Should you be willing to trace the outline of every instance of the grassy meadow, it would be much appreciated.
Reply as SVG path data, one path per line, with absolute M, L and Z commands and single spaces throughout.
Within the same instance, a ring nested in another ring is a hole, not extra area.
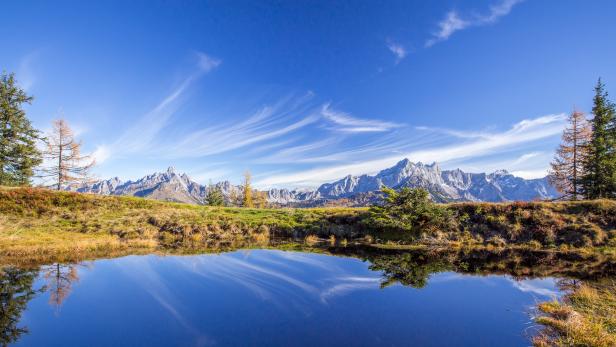
M 433 246 L 519 247 L 565 251 L 585 249 L 613 252 L 616 246 L 616 203 L 608 200 L 569 202 L 489 203 L 457 203 L 445 205 L 453 217 L 437 230 L 429 229 L 410 232 L 396 229 L 375 229 L 370 222 L 371 214 L 368 208 L 343 208 L 339 207 L 296 209 L 291 208 L 265 209 L 202 206 L 158 201 L 132 197 L 103 196 L 29 188 L 0 188 L 0 258 L 15 259 L 122 252 L 133 253 L 172 248 L 216 248 L 230 243 L 267 244 L 271 238 L 282 237 L 307 240 L 313 242 L 324 240 L 335 242 L 358 240 L 381 247 L 400 248 L 428 245 Z
M 334 207 L 299 209 L 288 208 L 262 209 L 200 206 L 129 197 L 103 196 L 29 188 L 0 188 L 0 264 L 40 264 L 54 262 L 74 262 L 88 259 L 135 254 L 160 253 L 198 253 L 250 247 L 273 247 L 276 239 L 299 240 L 304 244 L 289 243 L 282 247 L 302 250 L 307 246 L 321 243 L 336 248 L 335 254 L 344 255 L 347 243 L 359 244 L 375 252 L 386 252 L 377 257 L 365 256 L 375 268 L 384 271 L 392 280 L 413 285 L 424 283 L 431 272 L 445 270 L 497 273 L 501 272 L 523 277 L 539 272 L 544 275 L 572 274 L 577 276 L 604 271 L 616 256 L 616 202 L 605 200 L 570 202 L 458 203 L 439 205 L 447 211 L 448 219 L 437 228 L 427 227 L 421 230 L 401 230 L 393 228 L 374 228 L 371 209 Z M 571 286 L 565 299 L 540 304 L 537 322 L 547 327 L 533 340 L 536 346 L 613 346 L 616 342 L 616 284 L 612 281 L 586 282 Z M 387 252 L 439 249 L 485 251 L 486 258 L 481 267 L 469 268 L 469 264 L 481 258 L 474 254 L 462 259 L 441 256 L 412 258 L 409 254 L 389 256 Z M 419 272 L 416 267 L 429 258 L 438 259 L 438 263 L 428 262 Z M 518 255 L 520 251 L 537 253 L 530 257 Z M 538 259 L 535 265 L 528 266 L 529 259 Z M 557 262 L 549 254 L 560 254 Z M 354 253 L 348 256 L 362 257 Z

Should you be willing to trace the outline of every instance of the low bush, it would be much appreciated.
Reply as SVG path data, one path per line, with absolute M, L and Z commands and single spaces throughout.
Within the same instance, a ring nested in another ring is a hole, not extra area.
M 452 213 L 446 208 L 440 205 L 435 204 L 430 198 L 429 194 L 425 189 L 417 188 L 403 188 L 399 191 L 384 187 L 382 190 L 385 195 L 385 200 L 383 205 L 375 206 L 370 209 L 368 217 L 365 221 L 366 225 L 373 229 L 384 230 L 405 231 L 418 233 L 422 233 L 439 230 L 448 230 L 455 224 Z

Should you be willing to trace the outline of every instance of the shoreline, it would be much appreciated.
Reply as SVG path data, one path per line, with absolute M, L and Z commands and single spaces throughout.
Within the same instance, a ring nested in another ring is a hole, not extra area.
M 199 206 L 129 197 L 104 196 L 30 188 L 0 188 L 0 259 L 42 259 L 46 258 L 73 259 L 91 254 L 138 253 L 178 249 L 197 250 L 219 249 L 231 245 L 249 244 L 266 245 L 273 239 L 279 238 L 338 244 L 361 242 L 378 248 L 403 250 L 425 247 L 475 248 L 480 249 L 523 249 L 562 252 L 616 254 L 616 202 L 604 200 L 568 202 L 457 203 L 444 205 L 455 213 L 454 224 L 447 226 L 448 230 L 430 232 L 411 232 L 395 230 L 372 230 L 366 222 L 370 210 L 362 208 L 261 209 Z

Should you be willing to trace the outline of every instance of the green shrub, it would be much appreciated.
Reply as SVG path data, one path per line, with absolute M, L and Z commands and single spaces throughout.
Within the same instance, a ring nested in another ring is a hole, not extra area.
M 385 186 L 382 190 L 386 197 L 383 205 L 371 207 L 367 221 L 368 226 L 375 228 L 404 231 L 422 232 L 440 230 L 452 230 L 456 225 L 451 212 L 445 208 L 438 205 L 431 201 L 429 194 L 425 189 L 417 188 L 403 188 L 398 192 Z

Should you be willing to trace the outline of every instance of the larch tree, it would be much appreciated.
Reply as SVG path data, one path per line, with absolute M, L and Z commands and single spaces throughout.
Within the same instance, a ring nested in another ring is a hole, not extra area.
M 592 107 L 593 118 L 591 122 L 592 128 L 592 135 L 588 145 L 588 152 L 584 164 L 585 172 L 582 179 L 582 190 L 587 199 L 607 198 L 612 198 L 616 197 L 616 154 L 615 150 L 616 140 L 616 112 L 614 104 L 608 99 L 608 95 L 605 89 L 605 87 L 600 78 L 595 88 L 595 95 L 593 99 L 593 109 Z
M 255 190 L 254 193 L 254 206 L 257 208 L 268 208 L 267 193 L 268 192 Z
M 39 131 L 33 128 L 23 109 L 23 105 L 31 103 L 33 98 L 17 85 L 13 74 L 7 74 L 3 73 L 0 77 L 0 185 L 29 185 L 34 174 L 34 168 L 42 162 L 41 153 L 36 144 L 42 139 Z
M 244 180 L 242 185 L 243 193 L 242 206 L 250 208 L 254 207 L 253 197 L 252 196 L 251 175 L 249 171 L 244 172 Z
M 68 297 L 72 290 L 72 284 L 80 280 L 79 279 L 77 268 L 75 264 L 64 265 L 57 263 L 47 268 L 44 276 L 47 281 L 47 289 L 50 293 L 49 300 L 49 304 L 53 306 L 58 310 L 66 298 Z
M 558 148 L 554 159 L 551 164 L 551 169 L 549 179 L 551 184 L 555 186 L 565 197 L 575 200 L 583 196 L 582 181 L 584 174 L 584 163 L 587 158 L 588 148 L 592 133 L 592 129 L 590 124 L 583 113 L 575 110 L 568 116 L 568 127 L 563 131 L 562 142 Z
M 74 138 L 74 134 L 66 121 L 62 119 L 53 121 L 52 131 L 47 141 L 47 148 L 44 153 L 44 157 L 46 164 L 41 170 L 41 177 L 51 182 L 50 187 L 60 190 L 69 185 L 88 181 L 91 169 L 95 164 L 95 160 L 88 155 L 82 155 L 81 152 L 82 143 Z

